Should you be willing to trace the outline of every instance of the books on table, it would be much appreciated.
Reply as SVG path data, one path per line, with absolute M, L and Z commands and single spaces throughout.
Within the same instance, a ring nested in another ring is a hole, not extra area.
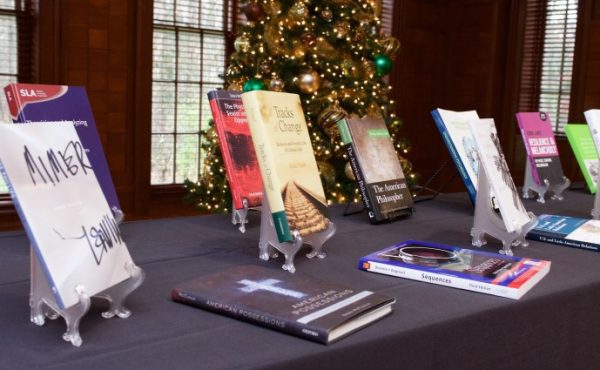
M 551 124 L 550 117 L 544 112 L 520 112 L 516 114 L 517 120 L 526 149 L 532 176 L 535 183 L 539 185 L 547 184 L 559 184 L 564 182 L 564 175 L 559 156 L 559 154 Z
M 299 96 L 295 94 L 266 91 L 253 91 L 241 94 L 259 164 L 266 196 L 269 204 L 279 242 L 292 241 L 292 230 L 296 230 L 303 236 L 326 230 L 329 224 L 327 216 L 327 204 L 325 196 Z
M 481 119 L 476 121 L 470 121 L 469 126 L 474 139 L 479 159 L 479 171 L 484 171 L 491 189 L 495 197 L 495 203 L 498 207 L 507 232 L 520 231 L 523 227 L 532 221 L 524 206 L 518 193 L 504 156 L 493 119 Z
M 475 145 L 473 137 L 467 122 L 479 119 L 478 113 L 474 110 L 468 111 L 453 111 L 438 108 L 431 112 L 434 121 L 465 185 L 470 198 L 475 205 L 478 182 L 478 163 Z
M 261 206 L 262 196 L 262 182 L 259 167 L 243 105 L 240 91 L 215 90 L 208 93 L 208 97 L 214 121 L 214 126 L 218 136 L 221 152 L 230 189 L 235 209 L 244 209 L 244 200 L 246 200 L 247 208 Z
M 411 193 L 407 186 L 406 180 L 396 151 L 394 147 L 388 130 L 382 118 L 348 118 L 341 120 L 337 123 L 342 141 L 344 145 L 366 209 L 371 222 L 376 223 L 392 219 L 398 216 L 409 214 L 412 209 L 413 202 Z
M 190 305 L 314 341 L 326 344 L 339 339 L 383 317 L 391 312 L 394 299 L 375 292 L 357 289 L 324 281 L 301 273 L 290 274 L 282 271 L 256 266 L 236 266 L 222 271 L 180 284 L 172 290 L 171 296 L 174 301 Z
M 584 114 L 591 134 L 597 150 L 599 157 L 600 155 L 600 109 L 590 109 L 592 110 L 585 111 Z
M 544 214 L 539 216 L 537 225 L 527 234 L 527 238 L 530 239 L 564 246 L 595 251 L 600 251 L 600 220 L 593 220 L 581 218 L 557 215 Z
M 52 122 L 18 125 L 0 124 L 0 169 L 9 189 L 13 201 L 37 258 L 58 305 L 62 310 L 80 302 L 75 287 L 82 285 L 89 296 L 99 293 L 130 277 L 126 268 L 132 261 L 115 219 L 103 194 L 89 159 L 72 122 Z
M 597 190 L 597 186 L 600 176 L 600 171 L 599 156 L 594 143 L 590 130 L 586 124 L 573 124 L 572 123 L 565 125 L 564 130 L 570 145 L 573 151 L 586 183 L 592 194 L 595 194 Z
M 358 266 L 361 270 L 414 280 L 514 299 L 519 299 L 544 277 L 550 270 L 551 262 L 542 260 L 505 255 L 413 240 L 408 240 L 385 248 L 361 258 Z
M 11 116 L 14 123 L 61 121 L 70 121 L 74 125 L 98 180 L 105 198 L 114 214 L 118 219 L 122 219 L 123 213 L 114 185 L 111 173 L 101 143 L 95 121 L 85 88 L 78 86 L 28 84 L 18 83 L 11 83 L 4 88 L 5 95 L 7 100 Z

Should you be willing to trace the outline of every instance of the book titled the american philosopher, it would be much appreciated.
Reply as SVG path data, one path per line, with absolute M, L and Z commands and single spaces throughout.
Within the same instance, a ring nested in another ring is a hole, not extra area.
M 292 274 L 279 270 L 256 266 L 237 266 L 180 284 L 172 290 L 171 296 L 174 301 L 190 305 L 300 337 L 325 344 L 335 341 L 389 314 L 395 299 L 371 291 L 361 290 L 328 282 L 298 273 Z

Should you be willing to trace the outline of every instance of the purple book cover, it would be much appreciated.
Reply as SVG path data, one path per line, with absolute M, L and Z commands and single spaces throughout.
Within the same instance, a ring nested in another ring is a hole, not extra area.
M 538 184 L 542 184 L 545 179 L 551 184 L 557 184 L 562 182 L 564 176 L 554 135 L 551 124 L 550 117 L 544 112 L 518 112 L 516 116 L 520 129 L 532 171 L 533 180 Z
M 77 86 L 44 85 L 14 83 L 7 85 L 4 89 L 13 123 L 61 121 L 73 121 L 77 133 L 83 145 L 107 201 L 117 220 L 121 219 L 123 215 L 110 172 L 103 150 L 85 88 Z

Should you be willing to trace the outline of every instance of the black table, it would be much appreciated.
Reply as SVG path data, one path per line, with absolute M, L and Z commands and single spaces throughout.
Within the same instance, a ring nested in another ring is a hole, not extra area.
M 172 302 L 169 296 L 171 288 L 178 283 L 237 264 L 258 264 L 279 270 L 283 259 L 265 262 L 258 259 L 259 214 L 251 214 L 247 234 L 241 234 L 226 215 L 181 218 L 125 223 L 122 229 L 133 258 L 147 272 L 144 284 L 128 298 L 127 305 L 134 313 L 129 319 L 102 319 L 99 314 L 107 305 L 98 300 L 81 322 L 82 347 L 77 348 L 59 338 L 66 327 L 62 319 L 47 322 L 43 328 L 29 323 L 29 251 L 27 239 L 22 232 L 1 233 L 0 241 L 0 368 L 115 369 L 242 369 L 265 368 L 292 369 L 445 369 L 596 368 L 600 367 L 600 314 L 600 255 L 593 252 L 533 242 L 526 248 L 516 248 L 514 254 L 552 260 L 551 273 L 519 301 L 359 271 L 356 266 L 359 257 L 398 241 L 415 238 L 470 248 L 469 232 L 473 222 L 473 209 L 465 194 L 449 194 L 417 205 L 414 216 L 389 224 L 370 226 L 364 213 L 343 218 L 342 207 L 333 207 L 331 217 L 339 230 L 326 246 L 328 257 L 322 260 L 309 260 L 299 253 L 296 259 L 297 270 L 328 280 L 384 293 L 397 298 L 393 314 L 329 346 L 322 345 L 215 314 Z M 550 201 L 543 205 L 525 200 L 525 206 L 536 214 L 551 213 L 589 218 L 593 197 L 580 191 L 566 191 L 564 202 Z M 500 242 L 492 242 L 483 249 L 495 251 L 501 248 Z

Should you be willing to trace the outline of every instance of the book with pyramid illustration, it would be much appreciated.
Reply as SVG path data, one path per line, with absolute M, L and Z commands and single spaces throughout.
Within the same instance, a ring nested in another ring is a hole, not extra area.
M 242 98 L 248 121 L 263 181 L 264 193 L 268 200 L 279 242 L 292 241 L 292 230 L 296 230 L 303 236 L 322 231 L 328 228 L 327 204 L 299 96 L 294 94 L 265 91 L 253 91 L 242 94 Z

